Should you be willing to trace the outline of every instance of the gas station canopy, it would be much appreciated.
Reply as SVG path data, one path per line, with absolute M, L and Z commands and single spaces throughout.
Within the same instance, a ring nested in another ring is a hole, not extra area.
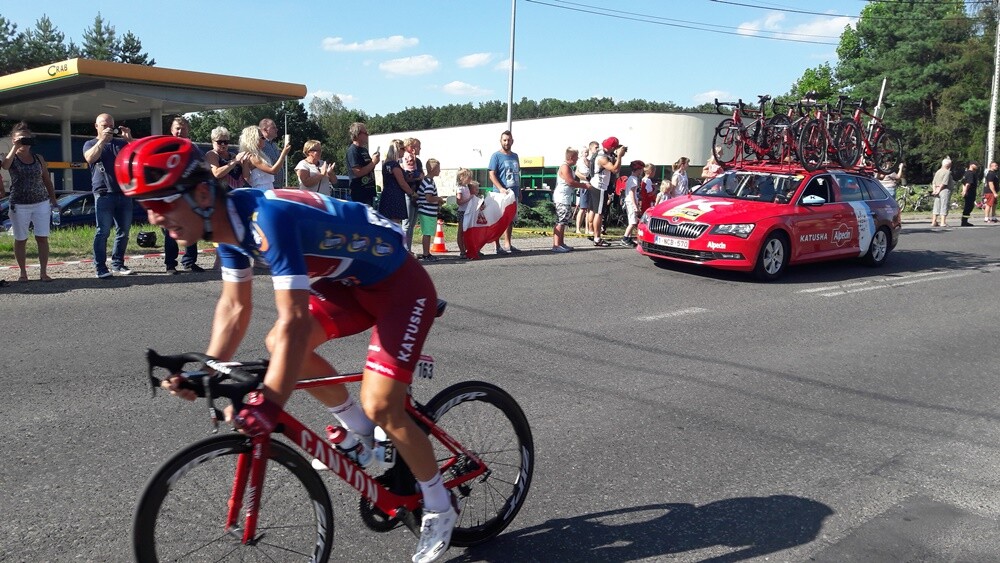
M 305 85 L 146 66 L 77 58 L 0 77 L 0 118 L 33 122 L 68 123 L 92 123 L 98 114 L 109 113 L 117 120 L 151 118 L 153 128 L 158 128 L 162 115 L 181 114 L 303 98 L 306 93 Z

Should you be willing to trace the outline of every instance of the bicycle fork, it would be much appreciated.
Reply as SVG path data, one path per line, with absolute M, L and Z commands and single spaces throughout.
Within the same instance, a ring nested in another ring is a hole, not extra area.
M 265 435 L 251 438 L 251 450 L 247 453 L 242 453 L 238 455 L 232 491 L 228 504 L 228 510 L 225 528 L 227 532 L 237 527 L 240 512 L 243 507 L 245 498 L 247 508 L 242 540 L 243 544 L 250 545 L 254 544 L 266 465 L 269 457 L 270 443 L 270 437 Z

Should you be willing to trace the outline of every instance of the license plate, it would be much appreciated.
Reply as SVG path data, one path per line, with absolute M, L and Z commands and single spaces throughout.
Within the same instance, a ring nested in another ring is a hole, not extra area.
M 664 246 L 682 249 L 689 249 L 689 241 L 686 239 L 682 239 L 663 236 L 655 236 L 655 244 L 662 246 Z

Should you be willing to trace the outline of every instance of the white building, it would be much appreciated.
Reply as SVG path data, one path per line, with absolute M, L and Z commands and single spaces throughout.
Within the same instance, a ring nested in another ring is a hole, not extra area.
M 591 141 L 599 142 L 612 135 L 629 148 L 624 161 L 639 160 L 657 165 L 657 176 L 662 177 L 666 171 L 662 168 L 685 156 L 691 160 L 692 174 L 700 174 L 697 169 L 704 165 L 710 154 L 715 127 L 725 116 L 697 113 L 600 113 L 513 121 L 512 129 L 514 141 L 512 150 L 520 156 L 524 188 L 553 188 L 555 173 L 564 160 L 565 149 L 569 147 L 581 149 Z M 442 174 L 437 182 L 439 193 L 446 196 L 454 193 L 454 174 L 456 169 L 485 170 L 493 153 L 498 150 L 501 133 L 506 129 L 506 122 L 460 127 L 370 135 L 369 151 L 380 148 L 384 158 L 391 139 L 418 138 L 421 142 L 421 161 L 436 158 L 441 162 Z M 376 167 L 377 183 L 382 186 L 381 167 Z

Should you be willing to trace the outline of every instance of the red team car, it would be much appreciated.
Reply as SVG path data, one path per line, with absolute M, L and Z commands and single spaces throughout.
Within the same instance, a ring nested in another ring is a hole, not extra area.
M 845 170 L 822 169 L 811 172 L 782 165 L 758 165 L 733 169 L 707 182 L 687 195 L 670 199 L 648 210 L 640 221 L 637 251 L 657 261 L 672 261 L 699 264 L 721 269 L 752 272 L 760 279 L 770 281 L 782 276 L 788 265 L 853 257 L 861 258 L 868 265 L 881 266 L 897 243 L 901 227 L 899 206 L 873 177 L 864 173 Z

